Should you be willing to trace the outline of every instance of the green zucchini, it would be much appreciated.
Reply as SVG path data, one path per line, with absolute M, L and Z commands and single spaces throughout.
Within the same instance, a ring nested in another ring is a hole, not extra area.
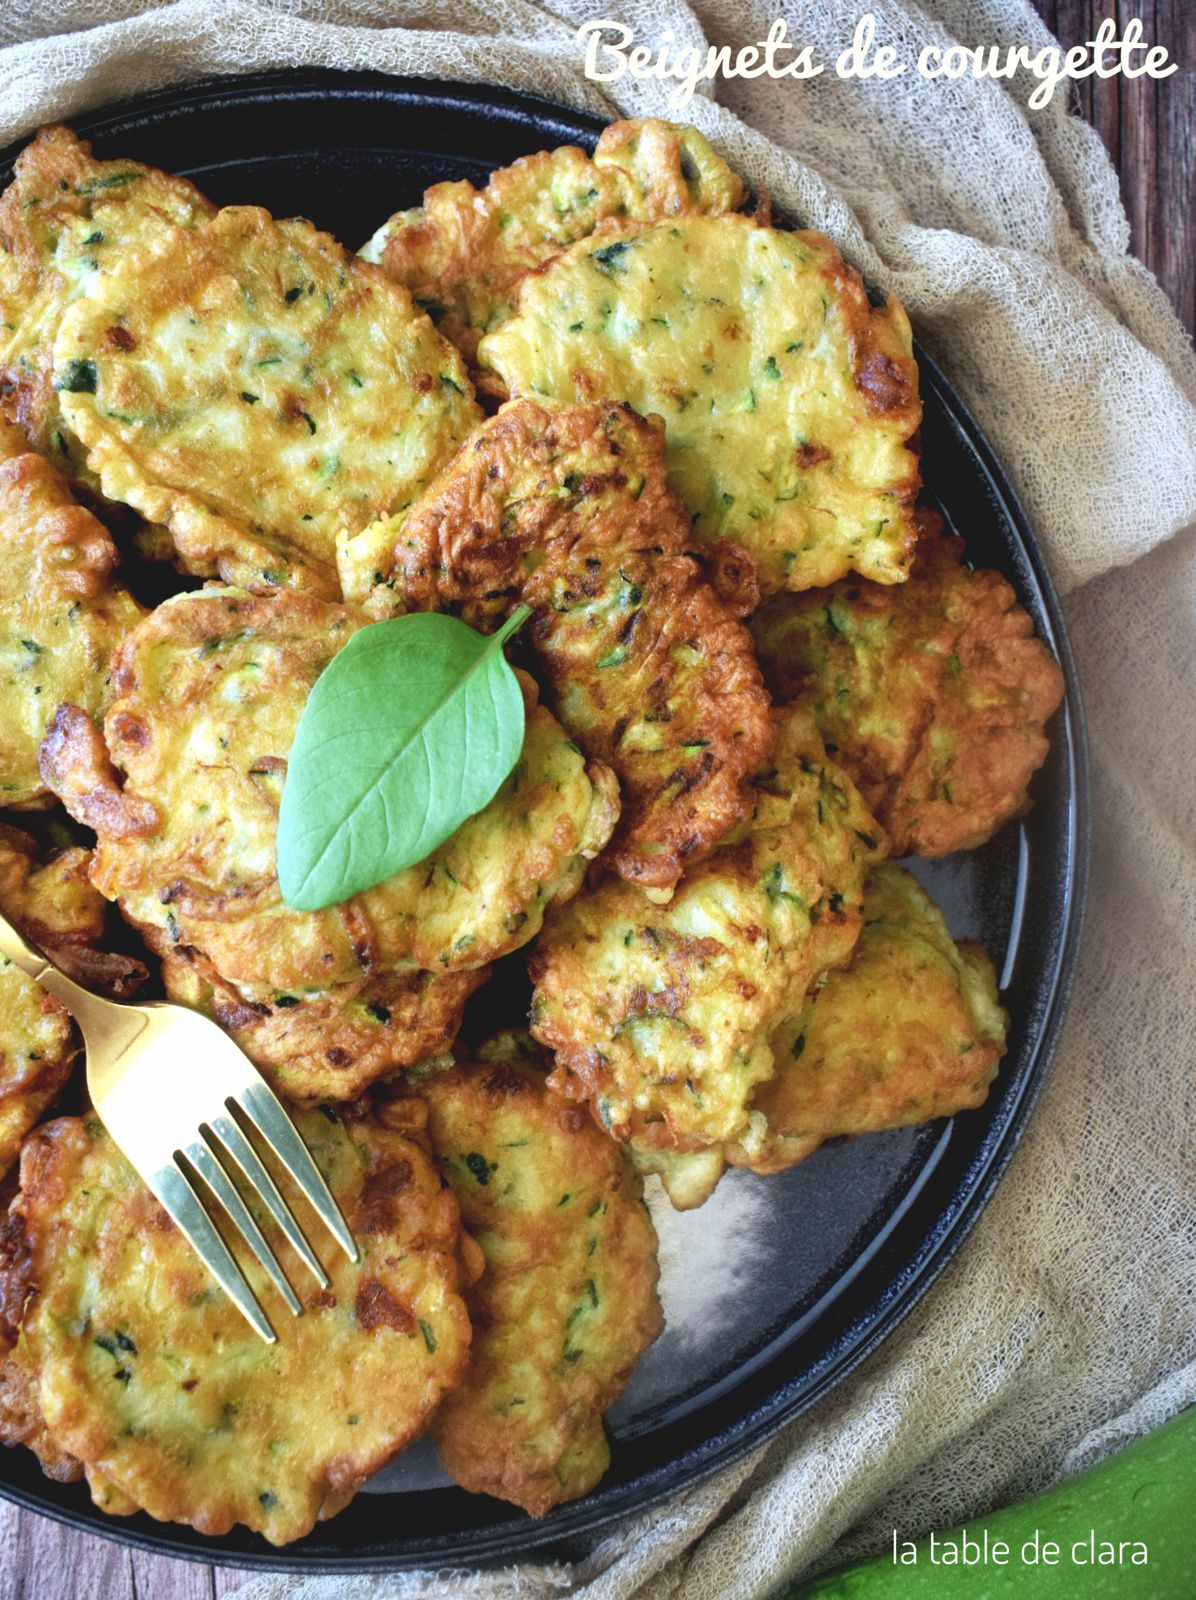
M 930 1537 L 907 1543 L 899 1529 L 885 1554 L 805 1583 L 792 1592 L 788 1600 L 989 1600 L 1008 1595 L 1026 1600 L 1191 1600 L 1196 1588 L 1196 1406 L 1087 1472 L 1037 1496 L 945 1533 L 935 1533 L 933 1559 Z

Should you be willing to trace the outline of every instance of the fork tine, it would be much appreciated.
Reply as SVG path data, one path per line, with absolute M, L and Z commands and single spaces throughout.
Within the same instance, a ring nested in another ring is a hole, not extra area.
M 227 1103 L 240 1109 L 267 1142 L 352 1262 L 359 1260 L 358 1249 L 338 1207 L 310 1153 L 282 1106 L 263 1080 L 250 1084 L 241 1094 Z
M 178 1165 L 173 1162 L 157 1170 L 148 1180 L 155 1195 L 204 1263 L 219 1285 L 262 1339 L 269 1344 L 276 1342 L 276 1335 L 227 1247 L 209 1218 L 190 1182 Z
M 254 1218 L 222 1166 L 206 1143 L 199 1138 L 181 1152 L 199 1174 L 241 1234 L 275 1286 L 292 1314 L 298 1317 L 302 1312 L 302 1306 Z
M 208 1125 L 212 1133 L 222 1144 L 236 1162 L 265 1205 L 292 1247 L 312 1273 L 321 1289 L 328 1287 L 330 1280 L 312 1249 L 268 1171 L 240 1127 L 229 1114 L 212 1120 Z

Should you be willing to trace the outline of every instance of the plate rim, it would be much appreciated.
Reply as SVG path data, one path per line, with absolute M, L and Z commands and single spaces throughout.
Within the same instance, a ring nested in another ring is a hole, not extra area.
M 481 1567 L 576 1542 L 617 1521 L 646 1512 L 740 1460 L 826 1396 L 878 1350 L 934 1285 L 968 1238 L 1000 1181 L 1027 1126 L 1053 1059 L 1074 985 L 1091 863 L 1091 795 L 1087 732 L 1078 673 L 1057 591 L 1025 510 L 973 414 L 935 362 L 915 339 L 922 388 L 933 391 L 944 415 L 975 456 L 1005 525 L 1011 530 L 1037 592 L 1048 641 L 1064 673 L 1066 692 L 1054 740 L 1067 761 L 1065 902 L 1045 1008 L 1012 1101 L 986 1155 L 951 1198 L 952 1213 L 923 1260 L 900 1286 L 888 1292 L 872 1324 L 812 1382 L 790 1376 L 752 1411 L 646 1473 L 572 1503 L 538 1522 L 529 1518 L 462 1532 L 462 1562 Z M 85 137 L 101 136 L 108 127 L 191 103 L 309 98 L 335 93 L 426 105 L 431 99 L 442 114 L 458 104 L 475 113 L 488 108 L 570 139 L 598 134 L 607 120 L 543 97 L 495 84 L 330 68 L 290 68 L 271 71 L 209 76 L 111 102 L 62 118 Z M 155 1523 L 142 1513 L 136 1525 L 107 1517 L 91 1504 L 63 1504 L 51 1492 L 68 1488 L 45 1480 L 32 1489 L 5 1481 L 0 1457 L 0 1497 L 59 1522 L 153 1554 L 212 1566 L 326 1575 L 403 1570 L 452 1562 L 441 1534 L 435 1547 L 347 1554 L 306 1547 L 304 1539 L 276 1550 L 257 1538 L 253 1548 L 240 1549 L 226 1542 L 230 1535 L 207 1538 L 184 1525 Z M 28 137 L 27 133 L 0 152 L 0 183 Z M 238 1528 L 232 1538 L 254 1538 Z

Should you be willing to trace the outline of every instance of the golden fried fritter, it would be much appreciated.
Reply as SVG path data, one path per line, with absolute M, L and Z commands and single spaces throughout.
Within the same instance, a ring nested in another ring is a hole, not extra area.
M 75 1482 L 84 1475 L 80 1462 L 63 1449 L 46 1425 L 37 1404 L 35 1389 L 29 1375 L 19 1363 L 9 1358 L 0 1359 L 0 1444 L 9 1447 L 23 1445 L 36 1455 L 45 1476 L 56 1482 Z
M 749 593 L 724 601 L 687 547 L 690 521 L 666 482 L 663 431 L 622 405 L 549 407 L 528 399 L 510 403 L 478 430 L 406 517 L 396 518 L 341 544 L 341 571 L 345 592 L 381 617 L 403 608 L 452 611 L 483 628 L 495 628 L 517 598 L 534 608 L 529 630 L 559 719 L 588 756 L 610 765 L 621 783 L 622 813 L 609 858 L 618 874 L 646 885 L 669 886 L 752 810 L 751 774 L 770 751 L 774 730 L 748 633 L 735 612 L 752 604 L 751 562 L 741 558 Z
M 636 222 L 651 222 L 677 216 L 722 214 L 740 209 L 750 198 L 744 180 L 715 152 L 706 139 L 694 126 L 653 118 L 632 118 L 608 124 L 599 137 L 592 160 L 598 170 L 617 175 L 624 188 L 623 208 L 617 216 Z M 767 201 L 761 198 L 756 203 L 757 215 L 767 215 Z
M 88 286 L 131 253 L 156 244 L 174 227 L 195 227 L 215 210 L 190 183 L 131 161 L 96 161 L 89 146 L 59 124 L 42 128 L 16 161 L 13 180 L 0 199 L 0 408 L 21 426 L 31 445 L 54 458 L 69 475 L 88 480 L 79 446 L 63 430 L 52 378 L 52 345 L 66 308 Z
M 759 1081 L 752 1095 L 745 1133 L 739 1140 L 697 1151 L 671 1150 L 633 1136 L 629 1147 L 638 1171 L 657 1174 L 678 1210 L 700 1206 L 712 1193 L 728 1164 L 764 1174 L 779 1172 L 805 1159 L 828 1140 L 924 1122 L 982 1105 L 1004 1049 L 1007 1018 L 998 1001 L 993 966 L 979 944 L 953 941 L 938 910 L 911 874 L 884 863 L 870 874 L 863 897 L 863 928 L 848 967 L 827 971 L 769 1039 L 774 1074 Z
M 490 967 L 434 973 L 423 970 L 394 972 L 343 982 L 324 990 L 302 988 L 293 995 L 267 985 L 236 985 L 221 976 L 210 961 L 193 948 L 181 945 L 163 956 L 163 978 L 169 998 L 205 1012 L 225 1028 L 280 1092 L 296 1100 L 351 1100 L 401 1064 L 422 1062 L 445 1055 L 459 1027 L 465 1002 L 490 976 Z
M 235 590 L 208 588 L 161 605 L 128 639 L 117 657 L 117 693 L 104 725 L 108 756 L 124 774 L 123 787 L 98 796 L 97 812 L 61 791 L 70 808 L 99 835 L 93 879 L 163 953 L 181 942 L 204 951 L 224 976 L 238 983 L 321 986 L 384 970 L 474 968 L 518 948 L 536 934 L 546 905 L 575 893 L 613 825 L 618 808 L 610 775 L 584 761 L 549 713 L 536 703 L 534 684 L 521 675 L 527 706 L 523 754 L 494 799 L 428 858 L 341 906 L 315 913 L 293 911 L 283 903 L 274 871 L 277 813 L 290 745 L 311 688 L 327 662 L 367 620 L 360 612 L 302 595 L 250 596 Z
M 165 974 L 187 998 L 209 997 L 216 1016 L 259 1007 L 260 1022 L 233 1023 L 250 1054 L 266 1069 L 289 1067 L 284 1086 L 295 1096 L 354 1095 L 370 1077 L 447 1048 L 478 969 L 534 938 L 547 906 L 578 891 L 589 859 L 604 846 L 618 815 L 616 782 L 608 770 L 585 760 L 523 679 L 528 704 L 523 755 L 490 803 L 424 861 L 341 905 L 316 913 L 294 911 L 283 903 L 276 873 L 277 819 L 286 762 L 307 695 L 324 665 L 367 619 L 359 612 L 295 592 L 253 597 L 236 590 L 209 588 L 163 604 L 130 636 L 116 658 L 117 693 L 101 734 L 73 708 L 62 708 L 43 750 L 43 771 L 74 816 L 98 834 L 93 880 L 163 957 L 185 953 L 187 961 L 168 961 Z M 223 982 L 214 986 L 188 964 L 193 949 Z M 436 973 L 435 981 L 390 981 L 418 969 Z M 386 1024 L 368 1015 L 374 1002 L 392 1014 Z M 318 1049 L 320 1028 L 329 1030 L 329 1043 Z
M 111 652 L 143 614 L 138 604 L 111 576 L 118 554 L 104 525 L 75 502 L 64 481 L 45 460 L 31 452 L 21 430 L 0 419 L 0 805 L 22 809 L 41 806 L 49 799 L 37 769 L 38 747 L 59 703 L 72 700 L 94 715 L 104 709 L 110 694 L 108 663 Z
M 140 960 L 106 949 L 107 903 L 89 879 L 93 852 L 79 847 L 59 848 L 40 860 L 36 841 L 22 831 L 0 823 L 0 908 L 19 930 L 79 984 L 116 999 L 129 998 L 145 980 L 147 972 Z
M 4 1176 L 16 1158 L 26 1133 L 55 1100 L 69 1076 L 78 1049 L 70 1019 L 63 1007 L 0 953 L 0 1176 Z
M 127 253 L 86 286 L 59 326 L 54 348 L 55 376 L 66 423 L 84 446 L 105 495 L 168 527 L 187 570 L 256 588 L 287 584 L 336 598 L 335 537 L 341 529 L 355 531 L 411 502 L 480 416 L 461 359 L 401 288 L 301 220 L 276 222 L 260 208 L 227 208 L 199 228 L 175 229 L 153 250 Z
M 937 908 L 910 873 L 886 863 L 874 871 L 865 890 L 863 931 L 849 967 L 831 973 L 773 1039 L 776 1074 L 758 1087 L 754 1100 L 753 1137 L 728 1153 L 731 1163 L 773 1173 L 799 1161 L 828 1139 L 925 1122 L 982 1105 L 1005 1048 L 1007 1017 L 998 1001 L 996 978 L 990 959 L 976 943 L 954 943 Z
M 549 918 L 529 963 L 533 979 L 532 1032 L 557 1053 L 552 1085 L 563 1093 L 589 1100 L 600 1122 L 615 1138 L 685 1153 L 745 1137 L 753 1090 L 772 1073 L 771 1034 L 802 1005 L 807 987 L 824 969 L 847 962 L 858 935 L 865 871 L 886 851 L 883 836 L 846 776 L 827 758 L 809 716 L 795 710 L 781 724 L 774 764 L 756 775 L 757 813 L 708 859 L 685 875 L 668 904 L 658 906 L 632 885 L 607 882 Z
M 545 1087 L 545 1062 L 525 1034 L 503 1035 L 480 1051 L 476 1062 L 430 1076 L 418 1089 L 429 1107 L 429 1132 L 435 1157 L 459 1201 L 464 1222 L 482 1248 L 486 1269 L 467 1297 L 475 1328 L 470 1367 L 462 1384 L 446 1397 L 435 1422 L 435 1436 L 444 1467 L 461 1487 L 512 1501 L 536 1517 L 596 1486 L 610 1462 L 601 1419 L 622 1391 L 639 1357 L 660 1331 L 655 1232 L 626 1153 L 604 1136 L 583 1109 L 553 1094 Z
M 139 1506 L 160 1520 L 182 1521 L 209 1535 L 242 1523 L 277 1545 L 297 1538 L 347 1504 L 365 1480 L 420 1433 L 467 1363 L 470 1328 L 463 1300 L 459 1213 L 416 1133 L 423 1109 L 398 1102 L 373 1119 L 298 1112 L 298 1123 L 353 1232 L 362 1255 L 356 1265 L 313 1235 L 332 1285 L 322 1292 L 290 1257 L 290 1276 L 304 1304 L 304 1316 L 275 1315 L 278 1343 L 265 1346 L 211 1279 L 202 1263 L 94 1119 L 59 1119 L 33 1134 L 22 1155 L 21 1190 L 12 1212 L 23 1234 L 8 1250 L 7 1303 L 28 1295 L 14 1358 L 35 1385 L 37 1406 L 57 1446 L 84 1464 L 111 1511 Z M 246 1276 L 264 1304 L 271 1307 L 271 1290 L 254 1262 L 245 1260 Z
M 892 837 L 894 852 L 936 856 L 976 846 L 1029 807 L 1027 785 L 1049 751 L 1044 725 L 1063 699 L 1063 676 L 1004 577 L 993 571 L 972 571 L 963 565 L 963 542 L 941 535 L 939 518 L 923 513 L 926 525 L 911 578 L 897 589 L 852 580 L 798 596 L 775 596 L 751 621 L 767 680 L 780 699 L 795 699 L 811 710 L 822 734 Z
M 914 555 L 918 461 L 909 443 L 922 417 L 909 323 L 897 302 L 872 308 L 861 280 L 822 234 L 773 231 L 742 216 L 688 217 L 608 238 L 579 242 L 520 283 L 515 314 L 480 343 L 478 361 L 496 371 L 512 394 L 533 394 L 569 401 L 609 397 L 665 419 L 670 477 L 703 540 L 735 539 L 757 558 L 764 591 L 810 588 L 854 570 L 885 584 L 901 583 Z
M 514 288 L 525 274 L 614 218 L 622 223 L 649 222 L 671 216 L 736 210 L 747 199 L 745 186 L 696 129 L 650 118 L 614 123 L 603 131 L 592 159 L 574 145 L 525 157 L 494 173 L 480 192 L 469 181 L 443 182 L 426 190 L 422 207 L 395 214 L 377 232 L 360 254 L 409 290 L 472 364 L 480 337 L 510 316 Z
M 65 849 L 39 861 L 35 839 L 20 831 L 0 823 L 0 911 L 79 983 L 119 998 L 131 994 L 147 976 L 143 964 L 129 957 L 103 950 L 105 901 L 89 881 L 90 852 L 80 848 Z M 67 1080 L 78 1051 L 76 1037 L 68 1015 L 59 1002 L 0 955 L 0 1178 L 15 1160 L 25 1134 L 57 1098 Z

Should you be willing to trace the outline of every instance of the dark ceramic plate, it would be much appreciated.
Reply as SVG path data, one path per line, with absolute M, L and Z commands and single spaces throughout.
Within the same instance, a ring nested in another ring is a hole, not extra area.
M 113 1522 L 94 1509 L 83 1485 L 54 1486 L 24 1450 L 0 1452 L 0 1493 L 50 1515 L 167 1554 L 313 1572 L 505 1561 L 536 1548 L 543 1557 L 577 1554 L 595 1529 L 643 1510 L 756 1447 L 837 1383 L 894 1328 L 929 1287 L 978 1218 L 1026 1124 L 1059 1032 L 1076 950 L 1086 866 L 1085 758 L 1078 690 L 1058 603 L 1022 512 L 975 423 L 939 372 L 922 357 L 926 496 L 966 540 L 972 560 L 1004 571 L 1067 672 L 1068 702 L 1054 724 L 1052 754 L 1036 781 L 1034 810 L 979 852 L 916 867 L 958 935 L 980 938 L 995 958 L 1012 1024 L 1008 1055 L 986 1107 L 955 1120 L 869 1137 L 820 1153 L 787 1174 L 765 1180 L 733 1173 L 699 1213 L 660 1215 L 667 1331 L 645 1358 L 611 1420 L 613 1465 L 598 1491 L 536 1523 L 501 1503 L 448 1487 L 427 1445 L 411 1451 L 339 1516 L 282 1553 L 242 1530 L 215 1540 L 141 1516 Z M 279 215 L 303 214 L 356 249 L 393 210 L 414 204 L 430 181 L 464 177 L 476 180 L 520 155 L 564 142 L 592 145 L 601 124 L 557 105 L 495 89 L 370 75 L 304 72 L 218 80 L 137 99 L 73 121 L 101 156 L 130 156 L 190 177 L 218 203 L 258 203 Z

